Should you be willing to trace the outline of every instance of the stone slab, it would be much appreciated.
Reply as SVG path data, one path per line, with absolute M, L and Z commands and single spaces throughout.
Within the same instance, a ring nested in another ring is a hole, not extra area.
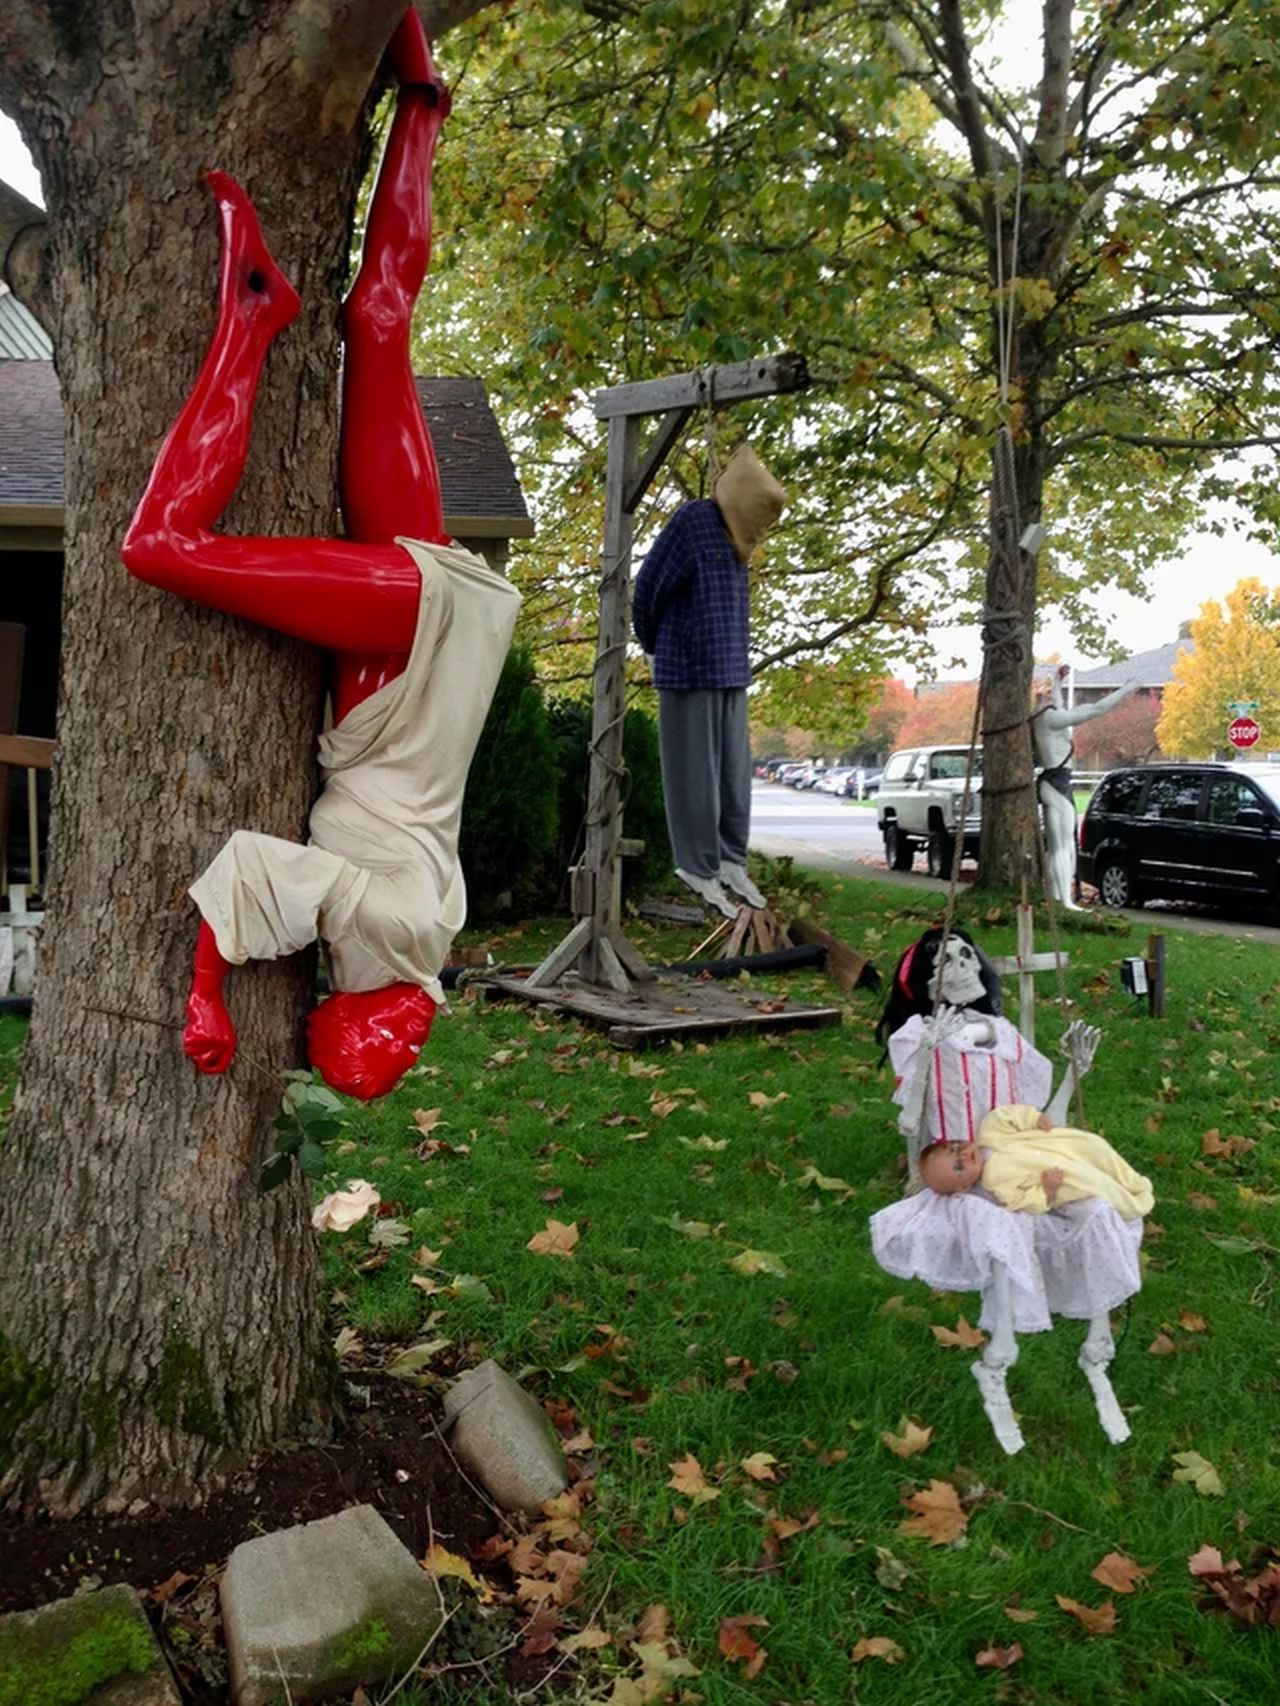
M 446 1426 L 451 1428 L 450 1447 L 458 1458 L 478 1479 L 503 1510 L 532 1512 L 565 1489 L 568 1477 L 565 1457 L 547 1417 L 535 1400 L 491 1358 L 463 1374 L 450 1388 L 444 1404 Z
M 180 1706 L 180 1700 L 166 1660 L 156 1640 L 136 1590 L 120 1584 L 53 1602 L 39 1609 L 0 1616 L 0 1706 L 28 1706 L 32 1700 L 55 1699 L 80 1706 Z
M 288 1700 L 300 1704 L 401 1676 L 413 1665 L 440 1621 L 438 1597 L 432 1583 L 374 1508 L 363 1504 L 322 1519 L 242 1543 L 232 1554 L 221 1581 L 220 1595 L 235 1706 L 275 1706 Z

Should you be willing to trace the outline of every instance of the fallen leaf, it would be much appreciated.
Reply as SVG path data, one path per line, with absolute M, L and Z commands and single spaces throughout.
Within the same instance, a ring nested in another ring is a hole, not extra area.
M 1062 1609 L 1080 1622 L 1089 1635 L 1099 1635 L 1113 1632 L 1116 1625 L 1116 1614 L 1113 1602 L 1109 1600 L 1096 1609 L 1091 1608 L 1065 1596 L 1055 1594 L 1055 1600 Z
M 365 1349 L 355 1329 L 349 1326 L 343 1326 L 335 1337 L 333 1347 L 336 1359 L 340 1362 L 359 1355 Z
M 486 1583 L 476 1576 L 469 1562 L 464 1558 L 448 1550 L 437 1542 L 431 1545 L 421 1562 L 421 1567 L 437 1579 L 450 1578 L 458 1579 L 475 1592 L 485 1602 L 493 1596 Z
M 1179 1317 L 1179 1324 L 1186 1332 L 1199 1333 L 1207 1331 L 1208 1323 L 1204 1317 L 1184 1310 Z
M 1038 1620 L 1039 1615 L 1037 1611 L 1007 1604 L 1003 1609 L 1006 1616 L 1016 1623 L 1027 1623 Z
M 1020 1642 L 1015 1642 L 1006 1648 L 991 1647 L 980 1651 L 975 1657 L 975 1664 L 980 1667 L 994 1668 L 1007 1671 L 1024 1656 Z
M 683 1236 L 698 1240 L 710 1239 L 713 1230 L 711 1224 L 701 1221 L 684 1219 L 674 1212 L 669 1216 L 656 1222 L 677 1232 Z
M 727 1264 L 740 1274 L 748 1276 L 765 1273 L 778 1277 L 788 1277 L 788 1271 L 780 1258 L 771 1252 L 745 1247 L 739 1254 L 728 1259 Z
M 665 1641 L 669 1623 L 669 1611 L 665 1604 L 655 1603 L 647 1607 L 638 1620 L 636 1630 L 636 1638 L 641 1644 Z
M 780 1461 L 773 1455 L 765 1451 L 760 1451 L 740 1460 L 740 1466 L 750 1478 L 758 1482 L 777 1482 L 777 1477 L 773 1467 Z
M 1188 1567 L 1191 1574 L 1196 1577 L 1225 1573 L 1227 1568 L 1218 1549 L 1206 1544 L 1188 1559 Z
M 1202 1138 L 1201 1148 L 1204 1155 L 1216 1157 L 1231 1158 L 1247 1153 L 1256 1147 L 1256 1140 L 1237 1135 L 1222 1137 L 1216 1127 L 1205 1132 Z
M 421 1373 L 439 1353 L 453 1343 L 449 1337 L 441 1337 L 413 1345 L 400 1352 L 386 1366 L 385 1373 L 397 1379 L 411 1378 Z
M 484 1302 L 492 1301 L 493 1296 L 492 1290 L 484 1280 L 478 1276 L 469 1274 L 456 1274 L 447 1288 L 454 1297 Z
M 633 1642 L 632 1652 L 641 1662 L 644 1674 L 641 1679 L 642 1700 L 660 1699 L 668 1690 L 672 1682 L 684 1678 L 696 1677 L 702 1673 L 687 1658 L 669 1653 L 669 1644 L 664 1641 L 649 1642 Z
M 718 1644 L 721 1655 L 728 1661 L 744 1661 L 743 1678 L 749 1680 L 753 1679 L 761 1672 L 768 1653 L 747 1630 L 752 1628 L 768 1627 L 768 1619 L 764 1616 L 745 1614 L 739 1616 L 722 1618 L 719 1629 Z
M 539 1606 L 524 1627 L 524 1639 L 519 1648 L 520 1654 L 525 1657 L 541 1656 L 549 1652 L 558 1644 L 557 1637 L 563 1620 L 557 1607 L 549 1602 Z
M 696 1140 L 683 1136 L 678 1137 L 679 1144 L 693 1150 L 718 1153 L 723 1151 L 729 1146 L 729 1138 L 713 1139 L 708 1134 L 702 1134 Z
M 933 1427 L 922 1427 L 905 1416 L 900 1422 L 901 1434 L 896 1436 L 890 1431 L 883 1432 L 881 1437 L 883 1442 L 893 1454 L 901 1458 L 906 1458 L 923 1451 L 929 1446 L 933 1432 Z
M 768 1109 L 789 1098 L 788 1092 L 783 1091 L 772 1097 L 761 1091 L 753 1091 L 748 1094 L 748 1100 L 751 1106 L 758 1109 Z
M 1122 1554 L 1111 1552 L 1106 1555 L 1090 1573 L 1093 1580 L 1117 1593 L 1129 1594 L 1134 1592 L 1138 1584 L 1144 1581 L 1155 1566 L 1144 1567 Z
M 1223 1496 L 1224 1488 L 1215 1467 L 1195 1451 L 1173 1453 L 1173 1460 L 1181 1466 L 1173 1474 L 1172 1480 L 1191 1484 L 1197 1492 L 1205 1496 Z
M 163 1582 L 147 1591 L 146 1597 L 156 1604 L 164 1604 L 186 1584 L 196 1580 L 194 1576 L 178 1570 Z
M 431 1268 L 439 1266 L 443 1252 L 430 1249 L 425 1244 L 413 1253 L 412 1260 L 416 1266 Z
M 1197 1192 L 1188 1193 L 1187 1201 L 1190 1206 L 1198 1211 L 1205 1212 L 1216 1210 L 1218 1205 L 1216 1198 L 1206 1194 Z
M 906 1655 L 904 1649 L 890 1638 L 884 1637 L 861 1638 L 853 1648 L 850 1656 L 853 1663 L 860 1663 L 869 1658 L 878 1658 L 890 1665 L 894 1665 L 902 1661 Z
M 685 1458 L 673 1461 L 669 1464 L 672 1474 L 666 1486 L 690 1499 L 695 1504 L 707 1503 L 720 1497 L 720 1490 L 709 1486 L 701 1466 L 695 1456 L 689 1454 Z
M 849 1197 L 857 1193 L 854 1188 L 842 1177 L 823 1175 L 815 1166 L 805 1166 L 794 1182 L 799 1189 L 811 1186 L 823 1192 L 839 1193 Z
M 438 1107 L 431 1109 L 415 1109 L 412 1116 L 413 1124 L 422 1135 L 430 1135 L 439 1125 L 449 1123 L 442 1120 L 442 1109 Z
M 584 1650 L 597 1650 L 611 1643 L 612 1635 L 596 1626 L 592 1626 L 584 1630 L 562 1638 L 556 1643 L 561 1651 L 571 1654 Z
M 987 1343 L 986 1334 L 970 1325 L 962 1315 L 958 1320 L 954 1331 L 945 1327 L 931 1324 L 929 1329 L 939 1344 L 949 1347 L 959 1347 L 971 1349 L 979 1348 Z
M 562 1448 L 567 1455 L 575 1455 L 583 1453 L 594 1448 L 595 1442 L 589 1429 L 583 1429 L 564 1441 Z
M 1148 1353 L 1160 1356 L 1173 1354 L 1177 1348 L 1174 1341 L 1166 1332 L 1159 1332 L 1148 1347 Z
M 903 1499 L 904 1506 L 915 1514 L 899 1525 L 899 1533 L 926 1538 L 933 1545 L 949 1544 L 966 1532 L 970 1515 L 962 1508 L 956 1488 L 949 1483 L 932 1479 L 928 1487 Z
M 579 1230 L 576 1222 L 567 1224 L 548 1217 L 544 1230 L 534 1234 L 525 1246 L 533 1254 L 570 1258 L 579 1239 Z

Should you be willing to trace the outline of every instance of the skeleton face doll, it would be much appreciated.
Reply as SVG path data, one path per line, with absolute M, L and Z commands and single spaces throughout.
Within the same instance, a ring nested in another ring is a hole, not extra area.
M 953 936 L 947 941 L 945 953 L 937 958 L 928 986 L 928 992 L 931 1003 L 940 1003 L 960 1009 L 969 1008 L 983 1001 L 987 993 L 977 952 L 971 944 Z

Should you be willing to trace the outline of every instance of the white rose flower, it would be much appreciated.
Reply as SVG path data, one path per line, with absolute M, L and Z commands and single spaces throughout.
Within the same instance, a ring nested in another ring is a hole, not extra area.
M 363 1180 L 349 1180 L 346 1189 L 333 1192 L 321 1201 L 313 1211 L 312 1224 L 318 1230 L 344 1232 L 355 1225 L 380 1203 L 380 1194 L 372 1184 Z

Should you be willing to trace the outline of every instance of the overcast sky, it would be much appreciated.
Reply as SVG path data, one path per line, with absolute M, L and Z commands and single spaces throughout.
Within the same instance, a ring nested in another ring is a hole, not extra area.
M 1147 649 L 1175 638 L 1180 624 L 1195 614 L 1202 600 L 1222 596 L 1238 579 L 1254 574 L 1270 585 L 1280 584 L 1280 558 L 1238 534 L 1219 539 L 1206 533 L 1191 536 L 1182 557 L 1161 566 L 1150 575 L 1151 596 L 1144 601 L 1116 591 L 1102 590 L 1096 599 L 1117 647 L 1129 652 Z M 1039 49 L 1039 9 L 1028 0 L 1011 0 L 1008 21 L 997 30 L 983 60 L 1000 59 L 1007 77 L 1027 85 L 1035 79 Z M 0 114 L 0 178 L 33 200 L 42 201 L 38 177 L 12 121 Z M 957 673 L 945 667 L 953 655 L 964 659 L 962 671 L 975 672 L 980 649 L 975 629 L 938 629 L 938 658 L 942 674 Z M 1074 654 L 1067 624 L 1050 617 L 1036 637 L 1039 655 L 1059 654 L 1083 668 L 1104 659 Z

